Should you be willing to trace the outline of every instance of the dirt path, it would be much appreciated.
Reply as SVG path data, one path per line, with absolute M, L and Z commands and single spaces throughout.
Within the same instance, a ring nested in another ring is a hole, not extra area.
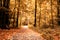
M 0 40 L 44 40 L 39 33 L 32 31 L 34 30 L 28 29 L 13 29 L 9 30 L 0 30 Z

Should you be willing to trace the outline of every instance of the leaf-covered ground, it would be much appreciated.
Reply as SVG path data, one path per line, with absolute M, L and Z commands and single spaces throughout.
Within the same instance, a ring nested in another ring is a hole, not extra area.
M 60 40 L 60 27 L 58 28 L 53 28 L 55 29 L 49 28 L 43 28 L 36 30 L 35 28 L 36 31 L 40 33 L 43 38 L 47 40 Z
M 35 29 L 36 30 L 28 29 L 15 29 L 5 30 L 7 29 L 1 30 L 0 28 L 0 40 L 60 40 L 60 27 L 58 28 L 53 28 L 55 29 L 49 28 L 42 28 L 37 30 Z
M 0 40 L 45 40 L 40 34 L 30 29 L 12 29 L 8 30 L 0 30 Z

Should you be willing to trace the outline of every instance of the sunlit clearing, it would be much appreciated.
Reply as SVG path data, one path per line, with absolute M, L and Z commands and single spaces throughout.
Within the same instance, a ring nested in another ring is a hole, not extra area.
M 22 28 L 28 29 L 28 27 L 29 26 L 26 25 L 22 26 Z

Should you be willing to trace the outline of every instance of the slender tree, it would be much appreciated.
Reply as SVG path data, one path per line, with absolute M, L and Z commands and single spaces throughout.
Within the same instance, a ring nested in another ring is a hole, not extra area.
M 41 21 L 41 0 L 40 2 L 40 9 L 39 20 L 39 28 L 41 24 L 41 23 L 40 19 Z
M 59 10 L 60 6 L 60 0 L 57 0 L 57 5 L 58 5 L 57 9 L 58 13 L 57 12 L 58 21 L 58 25 L 60 25 L 60 10 L 59 12 L 60 8 Z
M 37 7 L 37 0 L 35 0 L 35 19 L 34 23 L 35 21 L 34 25 L 36 28 L 36 19 Z
M 19 15 L 20 5 L 20 0 L 18 0 L 18 6 L 17 11 L 18 9 L 17 14 L 17 28 L 18 26 L 18 19 Z
M 51 28 L 54 28 L 54 22 L 53 19 L 54 21 L 53 16 L 52 9 L 53 11 L 52 6 L 52 0 L 51 1 L 51 14 L 52 20 L 52 24 Z

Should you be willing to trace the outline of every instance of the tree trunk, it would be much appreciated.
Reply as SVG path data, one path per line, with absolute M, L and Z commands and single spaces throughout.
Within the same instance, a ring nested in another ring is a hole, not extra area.
M 34 25 L 36 28 L 36 19 L 37 7 L 37 0 L 35 0 L 35 19 L 34 23 L 35 21 Z
M 58 15 L 58 25 L 60 25 L 60 0 L 58 0 L 57 3 L 58 7 L 57 8 L 58 12 L 57 17 Z

